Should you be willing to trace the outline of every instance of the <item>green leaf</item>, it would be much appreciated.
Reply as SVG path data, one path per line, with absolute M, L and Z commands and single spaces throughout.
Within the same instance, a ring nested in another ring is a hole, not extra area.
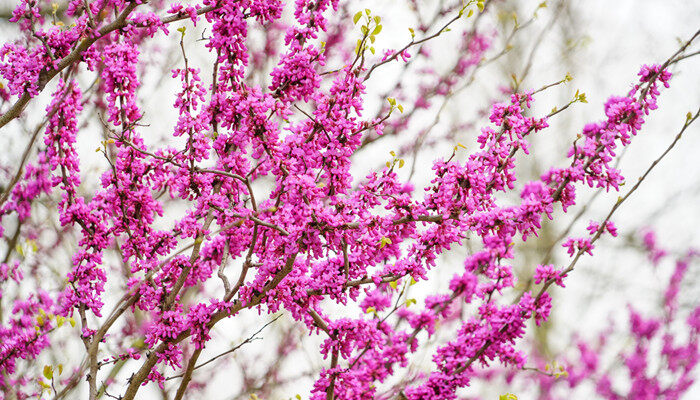
M 384 247 L 388 244 L 392 244 L 392 242 L 390 238 L 386 237 L 382 237 L 380 241 L 380 249 Z
M 390 96 L 387 100 L 391 106 L 395 106 L 396 102 L 395 98 L 391 97 Z
M 376 313 L 376 308 L 371 306 L 367 308 L 365 312 L 367 314 L 372 313 Z
M 369 28 L 365 25 L 364 24 L 361 28 L 361 31 L 363 35 L 367 35 L 369 31 Z
M 69 317 L 69 322 L 72 327 L 75 327 L 76 323 L 75 319 L 73 317 Z
M 373 31 L 372 30 L 372 35 L 376 35 L 380 33 L 382 29 L 383 26 L 381 25 L 377 25 Z
M 408 307 L 413 304 L 417 304 L 417 303 L 416 299 L 412 298 L 410 298 L 406 300 L 406 307 Z
M 58 328 L 59 327 L 61 327 L 65 322 L 65 317 L 61 316 L 57 316 L 56 319 Z
M 397 289 L 397 283 L 396 281 L 392 281 L 390 282 L 389 283 L 390 287 L 395 290 Z
M 362 16 L 362 11 L 358 11 L 354 16 L 353 18 L 353 22 L 355 25 L 359 21 Z
M 404 111 L 404 109 L 402 105 L 400 104 L 398 104 L 397 107 L 402 114 Z
M 53 377 L 53 368 L 49 365 L 45 365 L 43 369 L 43 376 L 48 379 L 51 380 Z

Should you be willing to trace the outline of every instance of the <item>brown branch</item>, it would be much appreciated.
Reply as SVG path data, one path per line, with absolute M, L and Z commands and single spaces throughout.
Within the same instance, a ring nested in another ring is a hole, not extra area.
M 227 317 L 234 315 L 244 309 L 248 309 L 259 305 L 263 300 L 267 298 L 267 292 L 275 288 L 292 270 L 297 254 L 288 258 L 283 268 L 277 273 L 273 279 L 264 286 L 262 292 L 253 296 L 245 305 L 238 300 L 233 306 L 228 309 L 215 313 L 206 325 L 209 330 L 219 321 Z M 161 353 L 170 345 L 176 344 L 191 336 L 192 332 L 188 329 L 171 340 L 163 342 L 157 347 L 153 349 L 141 367 L 129 380 L 129 384 L 122 400 L 133 400 L 142 384 L 158 360 L 158 354 Z
M 130 14 L 139 4 L 133 0 L 115 19 L 114 21 L 104 26 L 97 31 L 95 35 L 83 39 L 72 52 L 62 59 L 55 68 L 45 69 L 40 72 L 38 79 L 37 89 L 40 93 L 50 81 L 60 72 L 80 59 L 85 51 L 93 45 L 96 41 L 112 32 L 130 25 L 142 28 L 150 26 L 145 23 L 138 24 L 127 20 L 127 18 Z M 19 116 L 33 96 L 26 90 L 6 113 L 0 116 L 0 128 Z M 162 24 L 168 24 L 177 21 L 188 19 L 189 15 L 185 13 L 180 13 L 167 17 L 161 18 Z M 219 4 L 202 8 L 196 11 L 197 15 L 201 15 L 215 10 L 220 7 Z

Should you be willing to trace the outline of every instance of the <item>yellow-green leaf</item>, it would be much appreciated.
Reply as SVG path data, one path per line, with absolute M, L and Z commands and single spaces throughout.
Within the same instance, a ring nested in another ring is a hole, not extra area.
M 53 377 L 53 368 L 49 365 L 45 365 L 43 369 L 43 376 L 48 379 L 51 380 Z
M 355 25 L 359 21 L 362 16 L 362 11 L 358 11 L 354 16 L 353 18 L 353 22 Z

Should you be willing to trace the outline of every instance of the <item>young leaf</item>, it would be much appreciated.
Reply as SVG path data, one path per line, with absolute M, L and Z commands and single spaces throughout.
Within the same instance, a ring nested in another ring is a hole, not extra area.
M 353 18 L 353 22 L 355 25 L 359 21 L 362 16 L 362 11 L 358 11 L 354 16 Z
M 48 379 L 51 380 L 53 377 L 53 368 L 49 365 L 45 365 L 43 369 L 43 376 Z

